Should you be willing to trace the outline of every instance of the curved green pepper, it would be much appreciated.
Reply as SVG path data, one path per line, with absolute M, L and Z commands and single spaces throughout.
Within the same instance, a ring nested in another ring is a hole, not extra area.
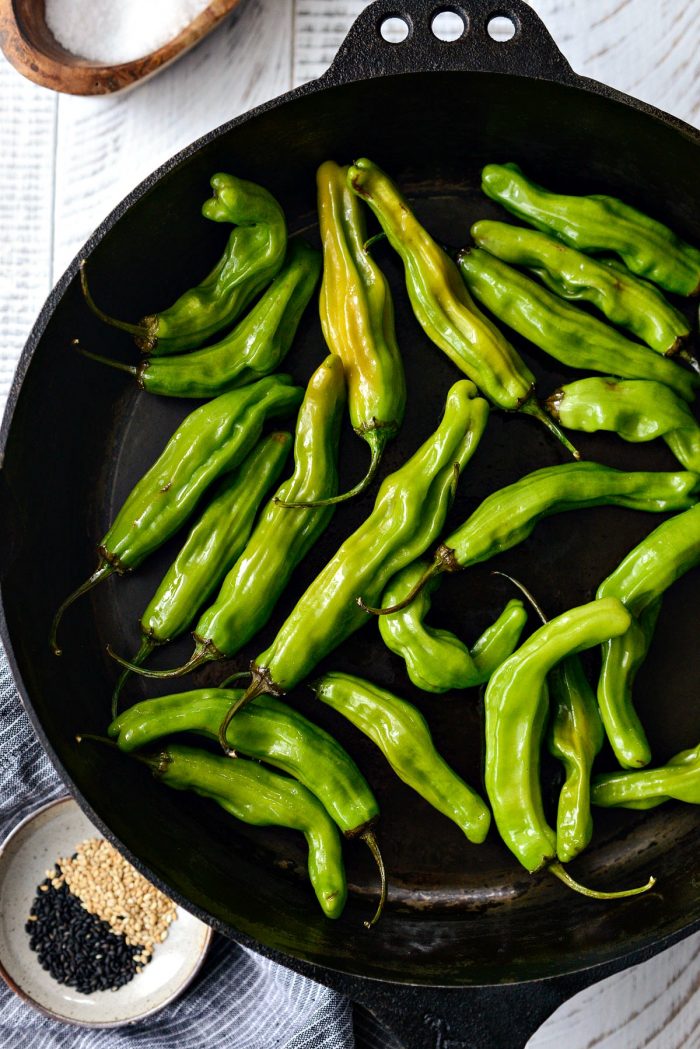
M 215 802 L 236 818 L 248 824 L 258 826 L 280 826 L 301 831 L 306 838 L 309 850 L 308 871 L 317 898 L 327 918 L 339 918 L 348 896 L 340 835 L 334 823 L 319 800 L 296 779 L 273 772 L 256 762 L 241 758 L 232 762 L 228 757 L 170 742 L 155 754 L 133 755 L 149 766 L 155 777 L 174 789 L 192 791 Z
M 617 772 L 597 775 L 592 782 L 592 801 L 598 806 L 647 810 L 673 799 L 692 804 L 700 804 L 700 745 L 693 748 L 683 751 L 671 758 L 666 765 L 656 768 L 630 772 Z
M 558 861 L 556 835 L 548 824 L 544 813 L 539 774 L 539 753 L 548 710 L 546 676 L 561 660 L 623 633 L 630 626 L 631 616 L 616 598 L 604 598 L 572 609 L 542 626 L 507 660 L 493 674 L 486 689 L 484 701 L 486 739 L 485 782 L 495 821 L 504 843 L 530 873 L 546 868 L 575 890 L 597 898 L 613 898 L 635 894 L 651 887 L 655 880 L 640 888 L 610 893 L 585 889 L 573 881 Z
M 301 597 L 269 647 L 251 663 L 252 682 L 239 702 L 232 707 L 219 732 L 224 746 L 226 726 L 238 710 L 257 695 L 263 693 L 282 694 L 303 680 L 323 658 L 368 621 L 354 600 L 359 587 L 378 599 L 389 577 L 422 554 L 441 529 L 453 497 L 458 476 L 478 446 L 488 418 L 488 406 L 468 380 L 460 380 L 448 392 L 443 419 L 435 432 L 404 465 L 383 480 L 370 515 L 344 542 Z
M 318 699 L 345 717 L 378 746 L 398 776 L 436 809 L 457 824 L 471 842 L 482 843 L 490 826 L 490 813 L 484 802 L 447 764 L 435 748 L 427 723 L 417 708 L 384 689 L 358 677 L 331 671 L 312 683 L 311 687 Z
M 149 393 L 188 398 L 213 397 L 261 378 L 277 369 L 289 351 L 303 313 L 310 299 L 321 269 L 321 255 L 302 241 L 292 241 L 289 246 L 284 266 L 262 297 L 230 333 L 214 345 L 186 354 L 146 358 L 137 366 L 127 365 L 78 348 L 84 356 L 133 375 L 141 387 Z
M 275 697 L 261 695 L 234 719 L 227 731 L 228 742 L 235 752 L 272 764 L 297 779 L 319 799 L 344 834 L 350 838 L 360 836 L 377 822 L 379 807 L 372 791 L 353 759 L 330 734 Z M 108 735 L 115 739 L 120 749 L 128 752 L 145 746 L 169 734 L 196 732 L 215 739 L 223 716 L 240 691 L 220 688 L 206 688 L 143 701 L 123 712 L 109 726 Z
M 582 852 L 591 840 L 593 829 L 591 810 L 590 783 L 593 763 L 603 744 L 605 734 L 595 695 L 589 683 L 577 654 L 567 656 L 551 670 L 547 678 L 547 686 L 552 710 L 547 735 L 548 750 L 564 767 L 564 780 L 559 794 L 556 825 L 556 857 L 563 863 L 569 862 Z M 513 583 L 527 598 L 544 625 L 548 622 L 546 616 L 530 592 L 517 580 L 505 573 L 497 572 Z
M 393 606 L 374 608 L 362 602 L 362 608 L 376 615 L 390 615 L 409 605 L 432 578 L 443 572 L 455 572 L 487 560 L 527 539 L 541 519 L 556 513 L 602 505 L 613 505 L 652 512 L 665 512 L 685 509 L 694 504 L 694 497 L 700 487 L 700 477 L 692 472 L 621 471 L 589 461 L 546 467 L 526 475 L 516 482 L 489 495 L 464 523 L 447 537 L 437 548 L 432 562 L 404 599 Z
M 154 648 L 178 636 L 189 627 L 195 615 L 222 580 L 246 545 L 262 498 L 277 478 L 287 458 L 292 439 L 289 433 L 277 432 L 261 441 L 236 471 L 224 478 L 217 494 L 190 531 L 179 553 L 167 571 L 140 619 L 141 645 L 133 663 L 139 665 L 146 660 Z M 114 718 L 120 692 L 130 671 L 124 670 L 113 693 L 112 712 Z
M 631 701 L 632 678 L 648 649 L 661 597 L 671 584 L 700 563 L 700 503 L 692 508 L 665 521 L 636 546 L 598 588 L 597 597 L 614 596 L 622 602 L 634 618 L 630 631 L 615 642 L 607 642 L 603 647 L 603 663 L 598 686 L 598 702 L 607 735 L 617 759 L 623 767 L 638 767 L 647 764 L 651 757 L 648 741 Z
M 152 552 L 169 539 L 187 519 L 208 486 L 221 475 L 238 465 L 257 441 L 267 418 L 290 413 L 299 405 L 302 389 L 292 386 L 289 376 L 277 375 L 222 395 L 191 412 L 181 423 L 154 464 L 132 490 L 98 548 L 100 563 L 93 575 L 65 600 L 54 617 L 49 642 L 56 655 L 60 654 L 56 639 L 57 628 L 64 612 L 76 599 L 114 572 L 121 574 L 134 569 Z
M 390 243 L 404 263 L 408 294 L 416 317 L 426 334 L 495 405 L 507 410 L 519 410 L 536 417 L 547 426 L 578 459 L 577 453 L 559 430 L 551 426 L 534 396 L 535 378 L 523 360 L 494 324 L 478 310 L 466 289 L 454 262 L 419 223 L 395 184 L 379 167 L 367 159 L 360 159 L 348 170 L 348 182 L 355 193 L 366 201 L 377 217 Z
M 482 188 L 486 195 L 540 230 L 550 231 L 566 244 L 583 251 L 598 252 L 612 252 L 620 256 L 629 270 L 650 280 L 669 291 L 691 296 L 700 290 L 700 251 L 679 238 L 666 226 L 616 198 L 607 195 L 571 196 L 552 193 L 527 179 L 515 163 L 487 165 L 482 172 Z
M 553 358 L 570 367 L 620 376 L 625 378 L 652 379 L 666 384 L 687 401 L 693 400 L 700 378 L 670 359 L 658 355 L 648 348 L 630 340 L 605 323 L 564 301 L 519 271 L 480 249 L 465 249 L 460 254 L 458 264 L 471 293 L 498 318 Z
M 94 304 L 88 288 L 84 265 L 80 265 L 83 294 L 91 308 L 102 320 L 133 335 L 140 349 L 153 355 L 180 353 L 197 347 L 236 319 L 261 290 L 269 283 L 282 266 L 287 242 L 286 222 L 280 206 L 268 191 L 258 185 L 230 175 L 218 173 L 209 180 L 214 194 L 203 205 L 202 214 L 211 221 L 233 223 L 236 227 L 230 235 L 224 254 L 214 268 L 200 284 L 182 294 L 172 306 L 158 313 L 144 317 L 137 325 L 112 319 Z
M 585 432 L 607 431 L 616 433 L 625 440 L 636 443 L 662 437 L 678 460 L 687 469 L 700 473 L 700 427 L 691 410 L 668 386 L 648 380 L 618 380 L 612 377 L 591 377 L 567 384 L 554 391 L 545 402 L 546 408 L 564 427 Z
M 337 491 L 337 454 L 340 424 L 345 398 L 344 370 L 339 357 L 330 354 L 311 377 L 299 415 L 295 441 L 295 468 L 292 477 L 283 483 L 265 508 L 247 544 L 227 574 L 214 603 L 202 613 L 194 629 L 195 650 L 183 667 L 157 671 L 143 670 L 116 657 L 119 663 L 148 677 L 171 678 L 188 672 L 205 662 L 231 657 L 267 622 L 294 570 L 329 523 L 333 513 L 332 505 L 297 509 L 292 513 L 279 504 L 280 500 L 324 497 Z
M 266 762 L 294 777 L 316 796 L 342 832 L 349 839 L 358 838 L 367 844 L 378 865 L 382 886 L 381 900 L 371 925 L 380 917 L 386 895 L 385 871 L 373 829 L 379 817 L 379 807 L 368 783 L 351 757 L 330 734 L 273 696 L 260 696 L 232 722 L 227 731 L 227 743 L 237 753 Z M 241 693 L 229 690 L 209 688 L 142 701 L 123 713 L 109 725 L 108 735 L 115 739 L 118 747 L 126 752 L 145 746 L 169 734 L 195 732 L 216 739 L 219 726 L 231 704 Z
M 375 475 L 386 443 L 395 435 L 403 420 L 406 398 L 405 374 L 396 340 L 393 303 L 388 282 L 365 248 L 366 234 L 362 205 L 346 184 L 347 170 L 328 160 L 318 168 L 317 176 L 319 224 L 323 250 L 323 276 L 319 303 L 322 330 L 329 349 L 342 360 L 346 375 L 350 419 L 355 432 L 368 443 L 371 453 L 370 465 L 364 478 L 349 491 L 324 499 L 323 504 L 343 502 L 364 491 Z M 297 501 L 284 503 L 288 506 L 311 505 Z M 320 505 L 318 498 L 312 505 Z
M 654 351 L 669 356 L 679 352 L 687 359 L 681 348 L 691 329 L 684 315 L 669 303 L 664 296 L 653 284 L 632 275 L 625 267 L 589 257 L 546 233 L 493 221 L 479 221 L 472 226 L 471 234 L 476 244 L 504 262 L 532 269 L 549 290 L 568 300 L 583 300 L 591 303 L 606 316 L 609 321 L 634 333 Z
M 439 580 L 433 580 L 409 607 L 395 614 L 379 617 L 380 633 L 386 646 L 405 661 L 408 675 L 413 684 L 425 691 L 438 693 L 477 686 L 487 681 L 493 672 L 516 648 L 527 618 L 522 601 L 510 600 L 498 619 L 482 634 L 471 650 L 452 632 L 427 626 L 423 621 L 431 608 L 430 594 Z M 392 578 L 381 599 L 387 604 L 398 603 L 412 588 L 428 566 L 417 560 Z

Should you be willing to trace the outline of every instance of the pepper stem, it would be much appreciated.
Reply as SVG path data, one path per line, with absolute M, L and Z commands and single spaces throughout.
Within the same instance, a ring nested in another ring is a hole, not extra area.
M 582 457 L 581 454 L 566 436 L 561 428 L 557 424 L 544 410 L 537 400 L 530 396 L 519 408 L 520 411 L 535 418 L 543 424 L 562 444 L 571 454 L 576 461 L 580 461 Z
M 82 356 L 100 363 L 122 371 L 132 375 L 138 378 L 140 369 L 135 366 L 125 364 L 125 363 L 103 356 L 87 350 L 82 346 L 77 338 L 71 340 L 71 344 Z
M 117 716 L 119 699 L 126 681 L 132 672 L 131 668 L 125 668 L 117 680 L 112 696 L 111 714 L 113 721 Z M 157 644 L 151 637 L 143 636 L 140 646 L 133 660 L 133 665 L 140 666 L 148 658 Z
M 229 725 L 237 713 L 260 695 L 267 694 L 279 696 L 284 694 L 284 690 L 275 684 L 267 667 L 258 667 L 255 663 L 251 663 L 250 671 L 251 677 L 251 682 L 246 691 L 230 706 L 219 727 L 218 734 L 219 743 L 223 751 L 229 756 L 235 756 L 235 751 L 229 747 L 226 736 Z
M 395 432 L 394 428 L 375 427 L 367 430 L 360 434 L 370 445 L 371 453 L 370 465 L 366 474 L 354 487 L 344 493 L 323 499 L 308 501 L 286 501 L 275 497 L 273 502 L 286 508 L 318 508 L 338 504 L 349 500 L 365 491 L 373 480 L 381 460 L 386 443 Z
M 146 754 L 142 752 L 129 752 L 128 756 L 135 759 L 148 766 L 154 775 L 162 775 L 173 760 L 171 756 L 165 749 L 154 754 Z M 96 734 L 87 733 L 77 734 L 75 738 L 78 743 L 87 740 L 105 745 L 124 753 L 118 745 L 116 741 Z
M 441 560 L 436 559 L 426 570 L 408 593 L 405 598 L 391 606 L 381 607 L 374 607 L 367 604 L 361 596 L 356 597 L 356 602 L 363 611 L 376 616 L 393 614 L 409 606 L 432 578 L 443 572 L 445 568 Z
M 108 644 L 107 652 L 116 662 L 126 669 L 145 677 L 159 679 L 167 679 L 177 677 L 189 673 L 207 662 L 224 658 L 223 654 L 218 650 L 211 640 L 197 640 L 193 654 L 183 665 L 172 669 L 158 670 L 151 670 L 145 669 L 136 662 L 131 662 L 118 655 Z
M 376 910 L 372 919 L 363 923 L 366 929 L 370 929 L 377 923 L 383 912 L 387 897 L 387 886 L 386 871 L 380 849 L 373 830 L 370 827 L 360 834 L 360 839 L 367 845 L 376 863 L 380 877 L 380 896 Z
M 655 877 L 651 876 L 646 884 L 631 889 L 609 892 L 594 890 L 586 887 L 575 881 L 560 863 L 556 862 L 549 865 L 547 869 L 571 889 L 585 896 L 596 899 L 610 899 L 623 898 L 638 895 L 647 891 L 652 888 L 656 881 Z
M 386 238 L 386 233 L 382 230 L 365 240 L 363 244 L 363 250 L 365 253 L 369 253 L 370 248 L 376 243 Z
M 106 561 L 102 561 L 94 573 L 64 600 L 57 611 L 53 619 L 49 635 L 49 644 L 55 656 L 62 656 L 62 651 L 57 642 L 57 632 L 64 613 L 76 600 L 92 589 L 115 571 L 115 566 Z
M 105 323 L 120 330 L 127 332 L 137 338 L 149 339 L 152 333 L 143 324 L 134 324 L 116 319 L 107 314 L 94 302 L 89 288 L 86 271 L 86 263 L 83 259 L 80 264 L 80 280 L 82 292 L 86 302 L 91 311 L 101 320 Z
M 700 363 L 693 353 L 686 349 L 680 349 L 677 353 L 678 356 L 688 364 L 696 374 L 700 374 Z
M 549 621 L 543 610 L 530 591 L 518 580 L 503 571 L 497 570 L 492 570 L 491 574 L 505 578 L 519 590 L 525 597 L 541 620 L 544 625 Z
M 226 678 L 220 683 L 218 687 L 222 689 L 227 688 L 229 684 L 244 677 L 250 677 L 252 673 L 248 670 L 235 673 Z

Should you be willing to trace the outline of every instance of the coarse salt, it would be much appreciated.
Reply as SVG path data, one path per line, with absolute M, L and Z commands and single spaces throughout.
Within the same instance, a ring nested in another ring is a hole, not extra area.
M 91 62 L 115 65 L 138 59 L 163 46 L 171 40 L 208 6 L 209 0 L 111 0 L 45 0 L 45 15 L 47 26 L 57 41 L 68 51 Z

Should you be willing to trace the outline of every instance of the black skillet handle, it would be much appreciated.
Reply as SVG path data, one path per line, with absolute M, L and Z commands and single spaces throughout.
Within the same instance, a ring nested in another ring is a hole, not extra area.
M 530 983 L 478 988 L 425 990 L 414 987 L 396 987 L 382 994 L 374 990 L 365 1006 L 403 1049 L 524 1049 L 531 1037 L 562 1003 L 596 979 L 585 974 Z
M 436 0 L 377 0 L 363 11 L 352 25 L 332 64 L 323 79 L 335 85 L 383 75 L 433 71 L 472 71 L 492 73 L 506 73 L 573 83 L 578 79 L 539 17 L 524 0 L 463 0 L 459 3 L 441 3 Z M 443 41 L 433 33 L 433 19 L 442 12 L 458 14 L 464 25 L 464 31 L 457 40 Z M 409 31 L 401 43 L 389 43 L 382 35 L 382 27 L 389 18 L 401 19 Z M 507 18 L 515 31 L 510 39 L 494 39 L 489 32 L 489 25 L 494 17 Z

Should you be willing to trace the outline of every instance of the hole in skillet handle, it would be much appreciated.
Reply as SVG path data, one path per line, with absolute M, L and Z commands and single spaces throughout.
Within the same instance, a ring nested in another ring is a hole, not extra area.
M 512 39 L 516 34 L 520 28 L 516 20 L 510 14 L 498 12 L 490 16 L 486 25 L 486 31 L 491 38 L 498 43 L 503 43 Z
M 408 19 L 399 14 L 390 14 L 383 17 L 380 21 L 378 26 L 381 37 L 388 43 L 394 45 L 402 43 L 407 40 L 411 32 L 412 27 Z
M 462 38 L 468 30 L 469 24 L 467 14 L 462 10 L 455 7 L 444 7 L 433 14 L 430 25 L 432 34 L 440 41 L 448 43 L 454 42 Z

